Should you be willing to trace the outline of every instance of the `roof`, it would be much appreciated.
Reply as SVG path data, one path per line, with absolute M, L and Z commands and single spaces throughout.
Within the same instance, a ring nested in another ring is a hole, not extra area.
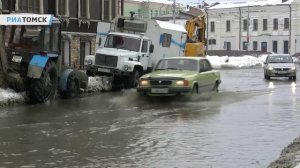
M 137 38 L 141 38 L 141 34 L 131 34 L 127 33 L 113 32 L 108 33 L 112 35 L 127 36 Z M 149 39 L 149 38 L 145 36 L 144 39 Z
M 168 29 L 181 32 L 186 32 L 186 30 L 183 25 L 176 24 L 164 21 L 162 21 L 156 20 L 156 21 L 159 26 L 160 27 L 164 29 Z
M 264 6 L 281 5 L 285 5 L 290 4 L 295 0 L 286 0 L 288 1 L 282 0 L 257 0 L 255 1 L 241 2 L 229 3 L 219 4 L 209 8 L 210 9 L 218 9 L 235 8 L 253 6 Z
M 133 0 L 131 1 L 145 2 L 151 2 L 158 3 L 169 4 L 173 4 L 173 1 L 165 0 Z

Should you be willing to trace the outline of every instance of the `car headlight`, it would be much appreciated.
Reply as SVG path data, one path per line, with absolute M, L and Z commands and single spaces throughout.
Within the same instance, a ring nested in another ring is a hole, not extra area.
M 178 86 L 188 86 L 189 82 L 186 80 L 177 80 L 175 84 Z
M 289 70 L 296 70 L 296 67 L 293 67 Z
M 273 70 L 273 67 L 270 67 L 267 69 L 272 70 Z
M 92 65 L 93 63 L 94 62 L 90 59 L 86 60 L 85 59 L 85 64 L 88 65 Z
M 129 67 L 128 65 L 124 65 L 124 70 L 127 71 L 128 71 Z
M 150 84 L 149 80 L 140 80 L 139 83 L 140 86 L 148 86 Z

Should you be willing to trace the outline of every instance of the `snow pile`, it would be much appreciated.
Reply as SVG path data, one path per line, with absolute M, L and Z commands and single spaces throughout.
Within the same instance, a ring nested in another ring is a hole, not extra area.
M 97 92 L 105 90 L 105 91 L 113 89 L 112 88 L 112 78 L 107 77 L 103 77 L 98 76 L 94 77 L 89 77 L 88 84 L 88 89 L 86 89 L 90 92 Z
M 263 59 L 252 56 L 245 55 L 245 56 L 236 57 L 222 56 L 223 57 L 217 56 L 206 56 L 206 57 L 210 62 L 211 63 L 213 68 L 249 68 L 257 66 L 262 66 L 263 62 Z
M 289 0 L 285 2 L 282 2 L 282 0 L 256 0 L 254 1 L 237 2 L 227 3 L 223 3 L 212 7 L 209 9 L 218 9 L 235 8 L 241 7 L 256 6 L 266 6 L 275 5 L 290 4 L 294 1 L 293 0 Z
M 24 102 L 25 100 L 25 95 L 22 93 L 17 93 L 14 91 L 10 89 L 4 89 L 0 88 L 0 106 L 4 106 L 9 105 L 15 103 Z

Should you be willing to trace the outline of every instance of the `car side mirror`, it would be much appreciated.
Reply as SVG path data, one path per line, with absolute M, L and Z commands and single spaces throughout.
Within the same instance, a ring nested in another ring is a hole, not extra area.
M 153 53 L 154 49 L 154 45 L 152 44 L 150 44 L 149 52 L 152 53 Z

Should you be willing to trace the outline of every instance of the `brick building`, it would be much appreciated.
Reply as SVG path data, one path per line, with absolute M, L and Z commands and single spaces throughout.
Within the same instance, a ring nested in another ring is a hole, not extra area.
M 84 59 L 85 55 L 93 54 L 95 45 L 96 34 L 97 28 L 97 22 L 102 20 L 107 21 L 111 20 L 117 16 L 122 15 L 124 6 L 123 0 L 0 0 L 0 7 L 3 13 L 29 13 L 48 14 L 52 14 L 56 17 L 60 19 L 62 23 L 62 42 L 61 49 L 63 57 L 64 62 L 66 65 L 73 66 L 82 68 L 84 63 Z

